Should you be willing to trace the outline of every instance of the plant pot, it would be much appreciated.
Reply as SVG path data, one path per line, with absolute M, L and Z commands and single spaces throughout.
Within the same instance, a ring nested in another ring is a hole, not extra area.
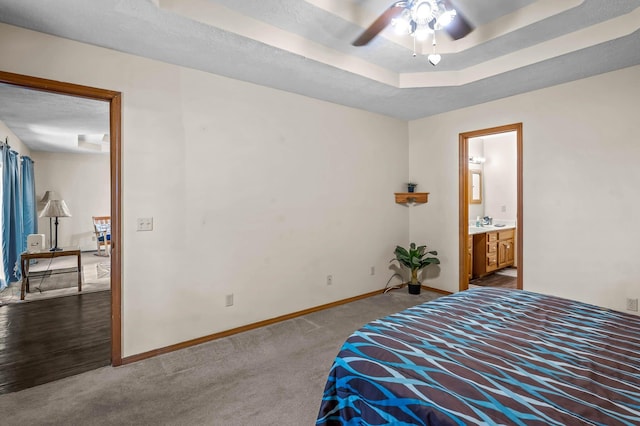
M 415 189 L 416 186 L 414 185 L 408 185 L 408 187 L 407 188 L 409 193 L 414 193 Z
M 421 290 L 421 284 L 414 284 L 408 283 L 408 293 L 411 294 L 420 294 Z

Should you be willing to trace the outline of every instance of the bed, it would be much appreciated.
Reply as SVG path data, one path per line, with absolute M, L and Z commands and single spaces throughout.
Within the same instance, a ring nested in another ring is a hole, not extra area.
M 525 291 L 496 288 L 481 288 L 441 297 L 368 324 L 350 336 L 341 349 L 330 369 L 316 425 L 583 425 L 640 425 L 640 317 L 569 300 Z

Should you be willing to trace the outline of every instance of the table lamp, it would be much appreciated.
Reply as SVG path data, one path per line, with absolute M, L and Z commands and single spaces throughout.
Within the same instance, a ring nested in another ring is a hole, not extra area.
M 59 200 L 60 198 L 58 194 L 54 191 L 48 190 L 50 191 L 46 191 L 44 195 L 40 201 L 42 204 L 40 205 L 45 205 L 45 207 L 49 200 Z M 49 235 L 50 239 L 50 248 L 53 248 L 53 244 L 52 219 L 53 218 L 49 217 L 50 231 Z
M 39 217 L 44 217 L 55 218 L 55 245 L 49 251 L 58 251 L 63 250 L 58 247 L 58 217 L 70 217 L 72 216 L 69 209 L 64 200 L 49 200 Z

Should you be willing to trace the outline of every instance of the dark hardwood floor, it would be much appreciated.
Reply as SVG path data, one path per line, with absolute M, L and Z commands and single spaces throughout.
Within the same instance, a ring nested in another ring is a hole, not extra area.
M 515 277 L 494 273 L 483 277 L 474 279 L 469 282 L 470 285 L 475 285 L 485 287 L 496 287 L 513 288 L 517 288 L 517 278 Z
M 98 292 L 16 304 L 0 305 L 0 394 L 17 391 L 77 374 L 110 364 L 111 349 L 110 332 L 111 301 L 110 291 Z

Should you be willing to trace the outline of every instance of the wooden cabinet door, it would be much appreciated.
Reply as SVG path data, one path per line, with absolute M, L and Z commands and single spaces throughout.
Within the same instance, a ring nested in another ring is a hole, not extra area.
M 506 254 L 505 258 L 506 262 L 506 266 L 510 266 L 514 264 L 515 252 L 515 247 L 513 238 L 506 241 L 508 242 L 507 243 L 505 252 Z
M 506 250 L 507 250 L 506 241 L 499 241 L 498 246 L 498 267 L 502 268 L 503 267 L 505 266 L 506 262 L 506 255 L 507 257 Z
M 498 264 L 498 268 L 502 268 L 508 266 L 513 265 L 514 259 L 514 248 L 513 239 L 506 239 L 508 240 L 498 241 L 498 258 L 497 260 Z
M 473 236 L 469 234 L 468 241 L 467 260 L 468 276 L 469 280 L 472 278 L 473 274 Z

